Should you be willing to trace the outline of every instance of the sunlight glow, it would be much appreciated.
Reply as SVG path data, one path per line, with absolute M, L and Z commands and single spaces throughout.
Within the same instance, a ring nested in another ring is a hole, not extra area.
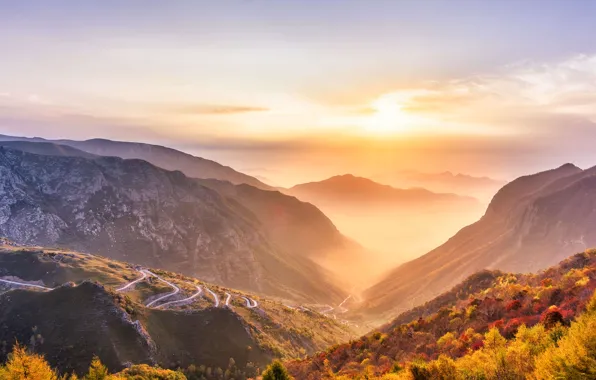
M 403 107 L 394 96 L 386 95 L 379 98 L 372 103 L 372 106 L 374 113 L 368 117 L 366 117 L 363 123 L 363 128 L 368 132 L 379 134 L 388 134 L 404 132 L 413 128 L 413 118 L 402 109 Z

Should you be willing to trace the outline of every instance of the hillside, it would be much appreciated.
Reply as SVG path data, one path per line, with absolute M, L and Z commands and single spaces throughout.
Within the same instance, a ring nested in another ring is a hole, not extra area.
M 288 362 L 288 368 L 296 378 L 305 379 L 375 377 L 390 379 L 453 379 L 457 378 L 524 379 L 526 374 L 534 370 L 534 356 L 554 346 L 559 339 L 563 342 L 568 331 L 560 326 L 569 326 L 585 309 L 587 303 L 593 298 L 591 312 L 596 312 L 596 256 L 596 250 L 587 250 L 537 274 L 492 274 L 487 272 L 471 277 L 463 284 L 418 309 L 420 313 L 405 313 L 391 323 L 358 339 L 331 348 L 307 359 Z M 484 351 L 498 340 L 501 348 L 507 349 L 506 338 L 512 344 L 523 341 L 537 345 L 533 348 L 517 346 L 517 351 L 503 353 L 501 361 Z M 446 362 L 451 372 L 432 372 Z M 540 346 L 538 336 L 557 338 Z M 525 355 L 526 367 L 522 362 L 513 360 L 514 355 Z M 494 363 L 503 371 L 500 376 L 494 373 Z M 470 371 L 484 372 L 485 376 L 465 374 Z M 592 360 L 596 359 L 592 350 L 586 354 Z M 568 354 L 582 356 L 581 350 L 575 348 L 575 353 Z M 588 329 L 585 333 L 595 333 Z
M 15 341 L 23 342 L 36 352 L 44 354 L 50 363 L 62 372 L 84 372 L 95 353 L 113 371 L 121 370 L 127 363 L 159 365 L 166 368 L 187 368 L 190 364 L 226 369 L 232 357 L 237 368 L 256 371 L 274 358 L 297 358 L 350 338 L 353 334 L 348 325 L 322 314 L 286 306 L 280 301 L 257 296 L 234 289 L 221 287 L 175 273 L 136 266 L 98 256 L 62 250 L 4 245 L 0 249 L 0 322 L 1 362 L 6 361 L 6 355 Z
M 200 180 L 200 183 L 215 190 L 227 198 L 232 199 L 251 211 L 260 222 L 273 242 L 288 249 L 294 256 L 305 256 L 320 264 L 339 282 L 345 282 L 347 287 L 357 284 L 368 284 L 364 281 L 364 274 L 356 280 L 351 274 L 355 270 L 365 272 L 370 263 L 369 254 L 365 248 L 341 234 L 331 220 L 315 206 L 279 192 L 268 192 L 246 185 L 233 185 L 228 182 L 213 180 Z
M 556 169 L 520 178 L 503 187 L 494 197 L 485 214 L 478 222 L 464 228 L 444 244 L 421 257 L 396 268 L 383 280 L 365 292 L 362 310 L 371 314 L 389 316 L 400 308 L 416 306 L 436 296 L 478 270 L 487 269 L 496 269 L 513 272 L 526 272 L 539 270 L 559 262 L 567 254 L 596 244 L 596 234 L 591 227 L 596 221 L 596 169 L 583 170 L 568 164 Z
M 20 243 L 48 246 L 59 246 L 81 251 L 104 254 L 113 258 L 180 272 L 230 286 L 292 299 L 328 302 L 340 302 L 346 295 L 329 283 L 330 276 L 309 258 L 309 251 L 298 255 L 287 247 L 292 245 L 279 246 L 255 214 L 238 202 L 226 197 L 179 172 L 166 171 L 141 160 L 125 160 L 114 157 L 89 158 L 65 156 L 44 156 L 3 148 L 0 151 L 0 187 L 4 190 L 0 196 L 0 234 Z
M 98 156 L 112 156 L 127 159 L 140 159 L 151 163 L 166 170 L 180 170 L 189 177 L 207 179 L 212 178 L 227 181 L 236 184 L 246 184 L 267 190 L 274 190 L 271 186 L 267 185 L 255 178 L 213 161 L 198 157 L 164 146 L 132 142 L 125 142 L 102 139 L 92 139 L 83 141 L 67 140 L 49 140 L 41 138 L 31 138 L 0 135 L 0 141 L 23 141 L 53 143 L 68 146 Z

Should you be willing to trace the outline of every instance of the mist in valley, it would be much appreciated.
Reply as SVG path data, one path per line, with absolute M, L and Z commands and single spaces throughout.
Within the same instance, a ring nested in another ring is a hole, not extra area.
M 445 242 L 462 228 L 477 221 L 484 213 L 492 194 L 480 200 L 470 196 L 451 193 L 435 193 L 422 188 L 396 188 L 364 178 L 344 175 L 333 177 L 323 181 L 298 185 L 285 191 L 301 200 L 314 204 L 329 218 L 342 234 L 355 242 L 362 249 L 356 250 L 351 247 L 343 251 L 330 252 L 315 259 L 321 265 L 336 276 L 340 286 L 355 294 L 383 278 L 392 269 L 427 253 Z

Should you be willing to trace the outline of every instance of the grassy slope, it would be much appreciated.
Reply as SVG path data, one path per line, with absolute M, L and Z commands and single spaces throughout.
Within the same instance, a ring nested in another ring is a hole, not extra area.
M 41 350 L 49 355 L 50 362 L 62 369 L 79 369 L 87 366 L 93 352 L 81 348 L 77 361 L 59 362 L 63 356 L 58 347 L 64 345 L 76 350 L 80 348 L 80 342 L 70 342 L 65 330 L 49 328 L 51 324 L 63 327 L 64 314 L 77 318 L 105 324 L 104 311 L 113 309 L 124 310 L 133 320 L 139 320 L 158 350 L 145 350 L 147 357 L 151 356 L 159 365 L 170 367 L 185 366 L 191 363 L 225 367 L 230 357 L 234 358 L 240 366 L 248 362 L 267 363 L 272 357 L 297 358 L 348 339 L 353 333 L 348 327 L 318 313 L 302 312 L 285 307 L 279 300 L 265 299 L 236 290 L 220 287 L 178 274 L 160 270 L 152 271 L 180 287 L 182 292 L 167 301 L 188 297 L 196 291 L 195 284 L 203 287 L 203 294 L 187 305 L 179 304 L 171 310 L 148 309 L 142 306 L 149 300 L 171 292 L 171 288 L 154 278 L 147 279 L 121 293 L 115 293 L 114 289 L 141 276 L 132 265 L 97 256 L 60 250 L 3 246 L 0 250 L 0 278 L 9 279 L 53 287 L 69 282 L 79 283 L 90 280 L 106 286 L 105 294 L 111 294 L 112 305 L 70 302 L 68 291 L 62 301 L 54 299 L 54 294 L 81 288 L 62 287 L 47 293 L 25 290 L 2 291 L 10 288 L 0 283 L 0 296 L 6 304 L 17 304 L 25 297 L 32 297 L 26 308 L 40 310 L 16 326 L 14 321 L 26 306 L 19 309 L 12 307 L 0 321 L 5 327 L 2 337 L 8 351 L 15 338 L 26 343 L 33 334 L 32 329 L 37 326 L 45 342 L 50 341 L 45 335 L 50 333 L 54 346 L 40 346 Z M 124 361 L 148 361 L 108 353 L 101 356 L 112 369 L 118 369 Z M 229 308 L 213 308 L 213 301 L 206 288 L 218 293 L 222 306 L 227 292 L 233 295 Z M 117 334 L 104 336 L 107 341 L 97 342 L 98 347 L 111 347 L 120 338 Z M 259 308 L 247 309 L 242 296 L 257 300 Z M 88 329 L 80 329 L 80 337 L 87 339 Z M 52 314 L 46 327 L 44 313 Z M 62 333 L 66 339 L 59 339 Z M 96 316 L 89 315 L 87 309 Z

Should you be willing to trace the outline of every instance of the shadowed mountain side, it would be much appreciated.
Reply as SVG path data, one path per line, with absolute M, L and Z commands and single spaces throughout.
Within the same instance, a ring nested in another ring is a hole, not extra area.
M 474 272 L 486 268 L 517 272 L 535 271 L 556 263 L 568 254 L 596 244 L 596 234 L 591 227 L 596 223 L 596 169 L 583 170 L 568 164 L 557 169 L 520 178 L 507 185 L 497 193 L 484 216 L 477 222 L 464 228 L 444 244 L 425 255 L 393 270 L 384 280 L 367 290 L 364 296 L 366 300 L 362 310 L 368 313 L 388 316 L 401 308 L 410 308 L 424 302 L 441 293 Z
M 291 252 L 293 257 L 306 257 L 322 265 L 341 283 L 354 285 L 366 277 L 368 271 L 374 271 L 374 266 L 370 260 L 370 255 L 362 246 L 341 234 L 329 218 L 315 206 L 279 192 L 265 191 L 246 185 L 233 185 L 228 182 L 213 180 L 199 180 L 200 183 L 212 188 L 222 195 L 234 200 L 251 211 L 260 222 L 273 242 Z M 361 272 L 361 278 L 354 277 L 355 272 Z
M 75 371 L 81 374 L 85 371 L 94 355 L 99 355 L 111 370 L 121 370 L 127 362 L 136 363 L 152 363 L 152 356 L 150 344 L 139 332 L 131 319 L 123 310 L 116 306 L 111 295 L 105 291 L 101 285 L 86 282 L 76 287 L 64 286 L 45 293 L 22 290 L 15 290 L 0 294 L 0 341 L 8 344 L 0 352 L 0 361 L 6 361 L 6 351 L 16 341 L 32 345 L 36 351 L 43 352 L 48 362 L 66 372 Z
M 248 362 L 259 363 L 266 363 L 271 360 L 272 356 L 257 348 L 254 339 L 251 335 L 251 328 L 236 314 L 227 308 L 210 308 L 203 310 L 188 312 L 176 312 L 160 310 L 145 309 L 141 318 L 157 349 L 155 355 L 156 362 L 167 368 L 187 367 L 191 364 L 204 363 L 214 367 L 226 368 L 230 358 L 234 358 L 239 367 L 245 367 Z

